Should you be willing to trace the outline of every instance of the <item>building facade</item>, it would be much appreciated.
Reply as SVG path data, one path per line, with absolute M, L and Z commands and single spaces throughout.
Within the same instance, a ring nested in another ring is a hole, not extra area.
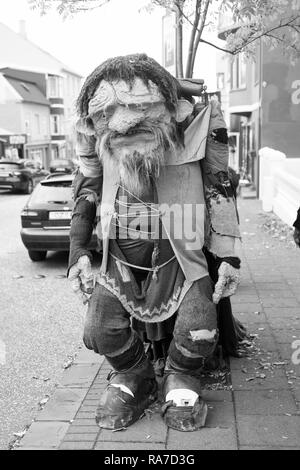
M 241 176 L 248 179 L 258 191 L 259 185 L 259 148 L 269 147 L 282 152 L 289 158 L 300 158 L 300 60 L 293 63 L 278 49 L 271 50 L 258 40 L 254 59 L 247 59 L 242 53 L 232 57 L 226 56 L 227 68 L 225 72 L 225 80 L 228 84 L 228 106 L 231 135 L 237 136 L 235 141 L 238 166 Z M 225 39 L 226 33 L 232 29 L 232 23 L 229 18 L 223 16 L 220 26 L 219 39 Z
M 0 125 L 2 154 L 7 157 L 11 155 L 16 156 L 15 148 L 17 148 L 19 157 L 31 159 L 39 162 L 48 170 L 51 160 L 63 158 L 71 159 L 75 157 L 74 148 L 74 135 L 72 127 L 75 113 L 75 102 L 80 89 L 82 77 L 62 63 L 29 41 L 24 36 L 14 32 L 4 25 L 0 24 Z M 10 48 L 5 48 L 4 44 L 10 44 Z

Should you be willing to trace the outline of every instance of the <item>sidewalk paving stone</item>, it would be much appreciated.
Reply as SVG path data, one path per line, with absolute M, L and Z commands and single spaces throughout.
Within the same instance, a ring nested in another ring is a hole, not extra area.
M 262 299 L 262 303 L 266 313 L 267 314 L 269 313 L 265 310 L 271 307 L 282 308 L 297 307 L 298 313 L 299 316 L 299 304 L 298 300 L 291 295 L 289 298 L 282 297 L 265 299 L 267 298 Z M 273 312 L 269 312 L 270 316 Z M 292 316 L 294 314 L 290 313 L 288 313 Z M 282 315 L 284 315 L 283 312 Z
M 275 415 L 292 414 L 297 412 L 296 403 L 290 390 L 264 390 L 246 391 L 242 391 L 237 391 L 234 393 L 235 401 L 235 405 L 237 416 L 242 415 Z
M 202 396 L 205 401 L 214 402 L 232 402 L 233 400 L 232 393 L 231 391 L 223 390 L 203 390 L 202 395 Z
M 81 433 L 74 433 L 72 434 L 70 430 L 65 434 L 63 442 L 65 443 L 68 442 L 91 442 L 95 443 L 99 430 L 95 431 L 97 432 L 93 432 L 85 433 L 87 432 Z
M 57 449 L 64 437 L 69 427 L 69 423 L 65 422 L 34 422 L 30 427 L 30 428 L 21 441 L 20 445 L 20 449 L 26 447 L 40 448 L 47 449 Z
M 81 404 L 88 390 L 89 389 L 78 389 L 60 388 L 55 391 L 46 407 L 39 413 L 37 417 L 37 421 L 68 421 L 72 420 L 77 411 Z
M 245 390 L 284 390 L 289 389 L 288 381 L 284 371 L 280 368 L 275 368 L 277 369 L 267 371 L 263 370 L 262 371 L 258 371 L 258 375 L 262 374 L 265 375 L 265 378 L 260 378 L 256 376 L 257 371 L 253 368 L 248 367 L 246 375 L 242 370 L 233 370 L 231 376 L 233 389 L 234 391 Z
M 66 371 L 62 380 L 60 384 L 67 387 L 82 388 L 89 387 L 94 379 L 97 372 L 99 368 L 98 364 L 75 364 Z
M 299 306 L 295 307 L 287 307 L 275 306 L 271 308 L 269 307 L 264 307 L 264 311 L 268 320 L 270 320 L 274 318 L 285 319 L 296 319 L 300 320 L 300 303 Z
M 284 318 L 286 317 L 273 317 L 269 316 L 269 322 L 271 327 L 275 329 L 279 329 L 281 328 L 286 330 L 290 330 L 294 331 L 295 329 L 299 327 L 299 323 L 300 319 L 298 319 L 290 317 Z
M 203 428 L 199 430 L 188 434 L 188 438 L 184 437 L 182 432 L 171 429 L 170 428 L 167 443 L 167 450 L 218 450 L 236 450 L 237 448 L 236 432 L 234 426 L 230 428 Z
M 277 342 L 277 343 L 282 344 L 292 344 L 292 342 L 296 340 L 300 340 L 300 323 L 299 323 L 297 328 L 290 330 L 291 329 L 286 330 L 281 328 L 273 328 L 272 331 Z
M 159 443 L 132 442 L 119 442 L 113 441 L 115 442 L 97 442 L 94 448 L 96 450 L 104 450 L 109 451 L 122 450 L 126 451 L 143 450 L 147 451 L 148 450 L 158 451 L 161 450 L 165 450 L 165 444 Z
M 252 445 L 263 446 L 285 446 L 298 447 L 300 450 L 300 421 L 299 416 L 264 416 L 254 415 L 252 416 L 240 416 L 237 422 L 238 428 L 239 441 L 241 445 L 252 446 Z
M 79 352 L 74 361 L 74 364 L 97 364 L 101 365 L 104 361 L 104 356 L 101 356 L 93 351 L 88 350 L 84 346 Z
M 278 447 L 280 446 L 272 447 L 254 446 L 239 446 L 239 450 L 245 450 L 250 451 L 248 450 L 257 451 L 261 450 L 264 451 L 272 451 L 276 450 L 277 451 L 288 450 L 290 451 L 295 450 L 299 450 L 299 447 Z
M 152 442 L 165 443 L 166 439 L 167 432 L 167 428 L 159 412 L 157 412 L 150 415 L 151 417 L 146 416 L 141 419 L 135 423 L 125 430 L 117 432 L 113 432 L 109 430 L 102 429 L 98 437 L 98 442 L 102 442 L 106 441 L 111 442 L 117 441 L 120 442 L 141 442 L 150 443 Z
M 265 299 L 281 299 L 281 298 L 285 299 L 289 299 L 294 297 L 296 298 L 295 294 L 292 290 L 287 287 L 287 289 L 285 290 L 267 289 L 262 292 L 259 293 L 259 297 L 262 301 Z
M 246 291 L 244 295 L 240 292 L 239 292 L 232 297 L 232 305 L 235 306 L 236 306 L 236 304 L 258 304 L 259 302 L 258 294 L 256 293 L 249 295 L 247 291 Z M 253 308 L 252 305 L 250 305 L 250 308 Z
M 232 402 L 207 402 L 208 408 L 208 413 L 206 422 L 205 426 L 209 428 L 227 428 L 234 427 L 235 423 L 234 414 L 234 408 Z
M 233 313 L 242 313 L 240 312 L 246 313 L 250 313 L 250 314 L 258 311 L 262 312 L 262 310 L 263 308 L 261 303 L 233 303 L 232 306 Z
M 93 450 L 94 446 L 94 442 L 79 442 L 73 441 L 75 442 L 63 442 L 60 447 L 59 449 L 62 450 Z

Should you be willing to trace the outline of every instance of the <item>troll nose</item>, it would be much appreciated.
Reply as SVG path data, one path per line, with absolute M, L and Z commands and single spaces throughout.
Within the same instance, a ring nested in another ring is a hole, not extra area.
M 127 132 L 133 127 L 141 123 L 145 119 L 145 115 L 143 111 L 137 108 L 132 108 L 121 106 L 116 108 L 109 118 L 108 126 L 110 130 L 125 134 Z

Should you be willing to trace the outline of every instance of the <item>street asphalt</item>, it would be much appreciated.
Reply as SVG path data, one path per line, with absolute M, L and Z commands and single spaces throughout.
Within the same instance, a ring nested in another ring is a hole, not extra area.
M 49 253 L 45 261 L 36 263 L 30 260 L 20 237 L 20 213 L 28 196 L 0 191 L 0 347 L 0 449 L 6 449 L 14 438 L 14 434 L 22 432 L 31 422 L 39 408 L 39 402 L 46 400 L 62 377 L 64 368 L 82 343 L 81 338 L 84 313 L 84 308 L 71 290 L 65 277 L 68 257 L 67 253 Z

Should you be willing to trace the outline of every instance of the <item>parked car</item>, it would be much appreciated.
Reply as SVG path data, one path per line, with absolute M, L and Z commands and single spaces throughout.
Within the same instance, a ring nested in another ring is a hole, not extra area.
M 69 251 L 69 235 L 72 212 L 74 205 L 71 186 L 74 176 L 58 174 L 58 175 L 49 176 L 38 184 L 31 195 L 21 213 L 21 236 L 23 243 L 27 249 L 29 256 L 32 261 L 41 261 L 45 259 L 48 251 Z M 94 251 L 97 247 L 97 240 L 96 233 L 93 233 L 91 242 L 89 248 Z
M 30 160 L 18 160 L 0 159 L 0 189 L 9 189 L 13 191 L 20 191 L 30 195 L 37 183 L 38 183 L 43 179 L 50 173 L 41 168 L 40 164 L 34 162 Z
M 55 173 L 57 172 L 71 174 L 75 170 L 75 166 L 72 160 L 64 159 L 55 159 L 50 162 L 50 173 Z

